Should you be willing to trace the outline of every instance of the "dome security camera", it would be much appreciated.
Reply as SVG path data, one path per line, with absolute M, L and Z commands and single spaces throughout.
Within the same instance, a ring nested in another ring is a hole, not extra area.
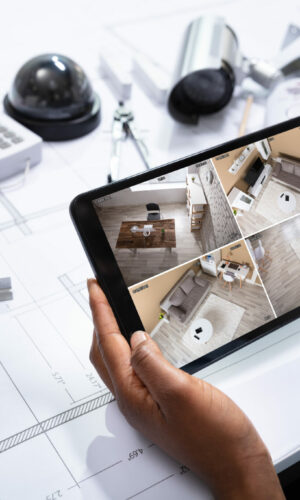
M 70 58 L 57 54 L 44 54 L 33 58 L 26 62 L 19 70 L 8 93 L 4 99 L 4 107 L 7 113 L 13 118 L 39 135 L 45 140 L 54 141 L 70 139 L 80 137 L 90 132 L 100 124 L 100 100 L 98 96 L 93 90 L 88 78 L 82 68 Z

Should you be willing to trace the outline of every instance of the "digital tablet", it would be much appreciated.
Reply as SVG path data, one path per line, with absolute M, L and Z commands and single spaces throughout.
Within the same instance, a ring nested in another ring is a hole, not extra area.
M 192 373 L 299 317 L 300 285 L 300 117 L 288 121 L 151 170 L 79 195 L 71 203 L 70 212 L 80 238 L 98 281 L 106 295 L 116 317 L 122 333 L 128 341 L 133 332 L 139 329 L 146 330 L 157 343 L 165 357 L 174 365 Z

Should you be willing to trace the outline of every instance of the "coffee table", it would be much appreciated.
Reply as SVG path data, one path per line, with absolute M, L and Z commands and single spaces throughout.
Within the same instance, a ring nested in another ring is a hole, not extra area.
M 205 318 L 197 318 L 197 319 L 193 321 L 189 329 L 189 333 L 190 337 L 196 345 L 197 344 L 203 344 L 208 342 L 212 336 L 213 334 L 213 327 L 210 321 Z
M 144 220 L 126 221 L 122 222 L 116 244 L 116 249 L 131 249 L 133 250 L 145 248 L 167 248 L 169 249 L 176 248 L 175 219 L 161 219 L 163 220 L 151 221 Z M 153 229 L 149 235 L 145 236 L 142 231 L 131 231 L 133 227 L 140 229 L 149 224 L 153 225 Z

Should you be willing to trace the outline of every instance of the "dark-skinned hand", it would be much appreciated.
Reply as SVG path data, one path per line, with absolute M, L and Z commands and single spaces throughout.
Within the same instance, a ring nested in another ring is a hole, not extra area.
M 88 280 L 88 284 L 94 329 L 90 358 L 99 375 L 115 397 L 121 411 L 129 423 L 176 460 L 184 464 L 209 484 L 216 498 L 246 500 L 278 500 L 284 498 L 269 452 L 252 423 L 239 407 L 228 397 L 215 387 L 172 366 L 163 356 L 158 346 L 147 333 L 139 331 L 132 334 L 130 346 L 122 335 L 107 299 L 95 280 Z

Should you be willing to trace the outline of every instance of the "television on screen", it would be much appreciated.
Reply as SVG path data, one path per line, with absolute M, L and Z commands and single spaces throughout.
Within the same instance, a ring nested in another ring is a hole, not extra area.
M 255 184 L 257 180 L 264 168 L 264 165 L 261 159 L 257 158 L 253 164 L 249 169 L 246 174 L 244 178 L 245 182 L 247 182 L 251 187 Z

